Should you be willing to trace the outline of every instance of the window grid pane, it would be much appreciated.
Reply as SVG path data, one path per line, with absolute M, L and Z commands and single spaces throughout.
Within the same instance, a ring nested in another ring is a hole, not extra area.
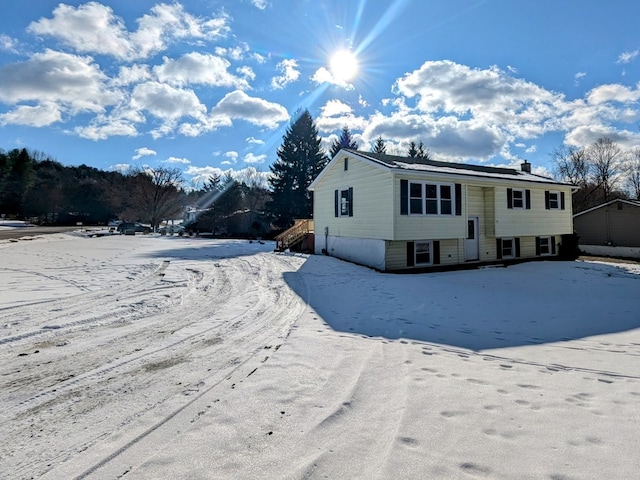
M 431 264 L 431 242 L 415 242 L 415 261 L 416 265 L 423 264 Z
M 524 208 L 523 194 L 523 190 L 513 190 L 512 196 L 513 208 Z

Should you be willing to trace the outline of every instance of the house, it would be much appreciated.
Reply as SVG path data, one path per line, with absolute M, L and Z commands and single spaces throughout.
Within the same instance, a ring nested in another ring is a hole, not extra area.
M 531 173 L 531 165 L 526 161 L 520 170 L 434 161 L 342 149 L 308 187 L 314 194 L 315 251 L 385 271 L 395 271 L 459 265 L 517 261 L 557 255 L 562 235 L 572 234 L 571 185 Z
M 640 202 L 620 199 L 615 199 L 574 215 L 574 228 L 579 237 L 579 248 L 586 253 L 598 255 L 640 258 Z

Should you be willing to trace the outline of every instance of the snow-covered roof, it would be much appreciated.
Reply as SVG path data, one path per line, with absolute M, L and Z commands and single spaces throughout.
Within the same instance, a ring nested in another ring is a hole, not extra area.
M 531 173 L 510 168 L 484 166 L 451 162 L 440 161 L 390 155 L 370 152 L 365 152 L 349 149 L 343 149 L 349 153 L 367 159 L 392 169 L 396 169 L 420 172 L 430 172 L 444 174 L 464 175 L 478 177 L 483 177 L 496 178 L 508 180 L 555 184 L 570 185 L 566 183 L 557 181 L 551 178 Z

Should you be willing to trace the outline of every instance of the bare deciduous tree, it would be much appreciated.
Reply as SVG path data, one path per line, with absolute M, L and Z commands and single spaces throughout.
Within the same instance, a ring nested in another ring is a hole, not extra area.
M 559 179 L 580 187 L 584 187 L 588 183 L 589 175 L 589 165 L 585 150 L 576 148 L 572 146 L 563 145 L 555 149 L 551 154 L 555 167 L 555 174 Z
M 634 198 L 640 200 L 640 147 L 637 147 L 629 153 L 629 157 L 626 183 L 629 190 Z
M 162 167 L 155 169 L 144 169 L 137 168 L 130 171 L 128 175 L 130 184 L 129 195 L 133 212 L 136 216 L 135 220 L 141 219 L 150 222 L 152 228 L 157 229 L 162 221 L 181 215 L 184 207 L 184 193 L 181 189 L 182 183 L 182 174 L 179 169 Z
M 603 189 L 604 197 L 605 202 L 609 200 L 612 192 L 621 178 L 625 171 L 623 161 L 623 151 L 620 146 L 609 138 L 600 138 L 586 149 L 587 158 L 592 170 L 593 179 L 595 183 Z

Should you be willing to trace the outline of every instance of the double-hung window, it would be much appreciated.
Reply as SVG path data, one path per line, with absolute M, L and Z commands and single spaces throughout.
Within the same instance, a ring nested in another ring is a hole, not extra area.
M 513 189 L 512 194 L 512 208 L 517 209 L 524 209 L 525 203 L 524 204 L 524 199 L 525 193 L 523 189 Z
M 540 237 L 539 240 L 539 247 L 540 255 L 551 255 L 551 244 L 550 237 Z
M 545 191 L 545 206 L 547 210 L 565 210 L 564 192 L 556 191 Z
M 335 190 L 334 201 L 335 217 L 353 217 L 353 189 L 351 186 L 350 188 L 346 188 Z
M 501 249 L 502 249 L 501 253 L 501 257 L 507 259 L 515 257 L 515 243 L 513 238 L 503 238 L 501 244 L 502 242 Z
M 531 208 L 531 195 L 529 189 L 525 189 L 507 188 L 507 207 L 510 209 L 527 209 L 527 210 Z
M 454 199 L 454 189 L 452 184 L 441 184 L 421 182 L 409 182 L 409 213 L 413 215 L 453 215 L 455 210 Z
M 415 265 L 429 265 L 433 264 L 433 259 L 432 255 L 433 251 L 433 241 L 415 241 Z
M 540 237 L 536 237 L 536 255 L 543 256 L 555 255 L 556 251 L 555 238 L 554 236 L 544 236 Z
M 349 209 L 350 199 L 349 190 L 347 189 L 342 189 L 344 190 L 340 190 L 340 209 L 339 207 L 340 212 L 340 216 L 348 216 L 349 214 Z

